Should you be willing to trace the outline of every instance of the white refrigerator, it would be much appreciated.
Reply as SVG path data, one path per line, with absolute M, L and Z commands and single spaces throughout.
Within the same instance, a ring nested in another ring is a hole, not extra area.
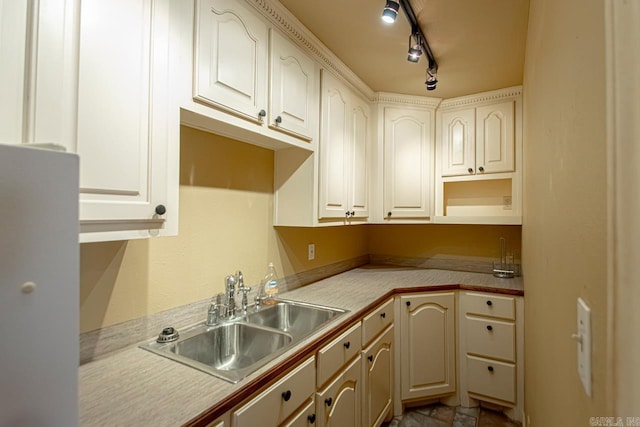
M 78 155 L 21 146 L 0 145 L 0 427 L 62 426 L 71 427 L 78 425 L 79 297 L 78 184 Z

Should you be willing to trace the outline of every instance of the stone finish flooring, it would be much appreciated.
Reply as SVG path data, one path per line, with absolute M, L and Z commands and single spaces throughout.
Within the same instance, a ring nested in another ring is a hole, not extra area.
M 382 427 L 521 427 L 520 423 L 509 420 L 504 414 L 487 409 L 476 407 L 477 408 L 452 407 L 437 403 L 431 405 L 413 408 L 408 408 L 403 416 L 394 418 L 390 423 L 384 423 Z

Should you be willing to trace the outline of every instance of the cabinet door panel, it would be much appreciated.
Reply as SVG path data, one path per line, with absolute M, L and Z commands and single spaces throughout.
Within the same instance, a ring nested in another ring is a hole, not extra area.
M 515 131 L 514 127 L 515 115 L 515 109 L 514 100 L 493 105 L 478 107 L 476 111 L 477 128 L 476 135 L 476 162 L 478 169 L 482 167 L 485 173 L 510 172 L 514 170 L 514 165 Z
M 363 426 L 369 426 L 380 425 L 391 407 L 392 397 L 392 388 L 393 374 L 392 357 L 393 328 L 392 326 L 367 349 L 363 353 L 364 372 L 363 383 Z
M 446 112 L 442 113 L 442 176 L 466 175 L 470 174 L 469 169 L 473 169 L 471 173 L 475 173 L 475 109 L 469 109 L 460 111 Z
M 348 208 L 355 212 L 355 217 L 368 217 L 368 182 L 369 178 L 367 160 L 370 120 L 370 107 L 363 101 L 358 100 L 353 103 L 351 122 L 352 127 L 351 134 L 351 145 L 349 158 L 350 170 L 351 175 Z
M 432 154 L 431 133 L 431 114 L 423 111 L 386 108 L 385 112 L 384 149 L 384 197 L 385 215 L 394 217 L 421 218 L 430 216 L 430 159 Z
M 267 69 L 268 29 L 267 24 L 239 2 L 230 0 L 202 0 L 197 2 L 196 11 L 196 42 L 195 57 L 194 98 L 200 101 L 256 122 L 260 122 L 259 111 L 267 109 L 267 88 L 266 83 Z
M 350 364 L 322 391 L 316 394 L 316 403 L 317 423 L 318 427 L 333 427 L 356 426 L 360 426 L 360 406 L 361 394 L 360 390 L 361 366 L 361 360 L 359 356 Z

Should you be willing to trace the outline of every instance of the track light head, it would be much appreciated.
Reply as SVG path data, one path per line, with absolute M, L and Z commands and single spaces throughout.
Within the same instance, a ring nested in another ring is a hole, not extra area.
M 426 85 L 426 90 L 429 91 L 435 90 L 437 85 L 438 81 L 435 75 L 433 74 L 428 70 L 427 73 L 427 79 L 425 83 Z
M 416 33 L 409 36 L 409 47 L 407 60 L 410 62 L 417 63 L 422 55 L 422 48 L 420 44 L 420 35 Z M 416 43 L 412 44 L 412 37 L 415 38 L 415 42 Z
M 390 24 L 394 22 L 397 16 L 399 8 L 399 3 L 395 0 L 387 0 L 381 17 L 384 22 Z

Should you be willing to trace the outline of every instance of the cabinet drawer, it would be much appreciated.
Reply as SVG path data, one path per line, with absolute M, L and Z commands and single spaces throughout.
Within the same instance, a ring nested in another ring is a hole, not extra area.
M 515 364 L 507 363 L 466 355 L 467 367 L 468 392 L 472 393 L 506 402 L 515 403 L 516 399 L 516 387 Z
M 296 368 L 291 372 L 233 413 L 233 425 L 237 427 L 249 427 L 259 425 L 279 425 L 307 400 L 315 392 L 314 358 L 312 357 Z
M 362 345 L 365 346 L 374 338 L 378 335 L 387 327 L 394 322 L 393 297 L 381 305 L 371 313 L 366 316 L 363 320 Z
M 359 322 L 350 328 L 317 352 L 317 382 L 319 388 L 327 381 L 345 364 L 359 353 L 361 349 L 362 332 L 361 323 Z
M 462 309 L 464 313 L 475 314 L 483 316 L 488 316 L 513 320 L 515 319 L 515 299 L 514 297 L 485 293 L 478 293 L 466 292 L 462 294 Z
M 466 315 L 465 321 L 467 352 L 476 355 L 489 357 L 508 361 L 515 362 L 515 324 L 512 322 L 503 321 L 492 319 L 475 317 Z

